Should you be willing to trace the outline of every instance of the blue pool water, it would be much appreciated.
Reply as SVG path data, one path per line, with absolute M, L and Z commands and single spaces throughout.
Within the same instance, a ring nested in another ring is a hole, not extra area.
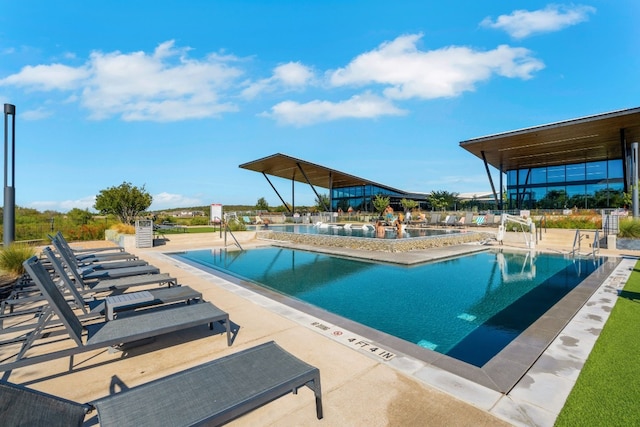
M 376 238 L 375 231 L 371 226 L 364 228 L 360 225 L 353 225 L 349 227 L 344 224 L 337 225 L 333 224 L 326 224 L 320 226 L 305 224 L 287 224 L 283 225 L 272 225 L 267 228 L 261 226 L 257 229 L 264 230 L 268 229 L 275 231 L 286 232 L 300 234 L 311 234 Z M 401 237 L 406 238 L 426 237 L 448 235 L 460 233 L 459 229 L 442 227 L 438 229 L 418 228 L 407 228 Z M 386 227 L 384 238 L 389 239 L 396 239 L 398 236 L 395 227 Z
M 234 252 L 199 250 L 171 255 L 191 264 L 220 270 L 316 306 L 362 324 L 477 366 L 482 366 L 597 268 L 593 260 L 567 259 L 560 255 L 522 252 L 490 251 L 411 267 L 354 260 L 305 251 L 271 247 Z

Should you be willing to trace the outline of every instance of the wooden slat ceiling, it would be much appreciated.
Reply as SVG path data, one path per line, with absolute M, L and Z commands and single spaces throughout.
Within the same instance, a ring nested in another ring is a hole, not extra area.
M 460 146 L 481 159 L 483 150 L 488 163 L 494 167 L 505 172 L 509 170 L 622 158 L 621 130 L 627 147 L 633 142 L 640 142 L 640 108 L 634 108 L 550 124 L 468 140 L 460 142 Z
M 240 169 L 241 168 L 303 183 L 310 183 L 315 187 L 319 187 L 329 189 L 332 181 L 334 188 L 367 185 L 375 185 L 402 193 L 406 193 L 404 191 L 351 175 L 306 161 L 294 158 L 283 154 L 278 153 L 273 155 L 239 165 Z

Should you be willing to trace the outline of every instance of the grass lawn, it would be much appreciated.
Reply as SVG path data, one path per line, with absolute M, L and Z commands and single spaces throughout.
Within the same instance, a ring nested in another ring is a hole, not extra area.
M 556 422 L 556 426 L 640 426 L 640 261 L 636 266 L 616 303 L 604 328 L 584 366 L 574 387 Z
M 201 226 L 203 227 L 195 227 L 173 228 L 168 228 L 159 230 L 160 234 L 172 234 L 195 233 L 206 233 L 215 232 L 219 231 L 219 227 Z

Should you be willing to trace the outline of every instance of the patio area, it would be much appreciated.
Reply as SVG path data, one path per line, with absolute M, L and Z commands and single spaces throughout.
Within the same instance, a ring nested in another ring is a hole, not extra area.
M 638 254 L 625 251 L 628 256 L 605 281 L 575 318 L 517 386 L 507 396 L 424 363 L 408 355 L 394 351 L 396 357 L 384 359 L 360 346 L 350 345 L 344 339 L 347 334 L 366 344 L 372 339 L 347 330 L 332 334 L 338 329 L 325 319 L 316 318 L 226 280 L 175 261 L 163 253 L 202 248 L 223 248 L 225 239 L 217 233 L 171 235 L 163 246 L 141 249 L 127 246 L 126 250 L 134 253 L 202 294 L 204 298 L 229 313 L 231 320 L 239 329 L 232 346 L 228 348 L 222 331 L 197 328 L 160 337 L 154 343 L 131 349 L 124 353 L 110 353 L 105 350 L 75 356 L 73 370 L 69 372 L 69 359 L 62 359 L 14 370 L 9 379 L 14 382 L 80 402 L 86 402 L 112 393 L 118 383 L 130 387 L 272 340 L 299 358 L 320 369 L 323 393 L 324 420 L 316 420 L 313 393 L 305 388 L 297 395 L 287 395 L 234 421 L 229 425 L 303 425 L 354 426 L 419 425 L 427 422 L 431 425 L 528 425 L 551 426 L 575 380 L 597 336 L 584 331 L 594 328 L 588 321 L 599 316 L 597 327 L 601 328 L 608 312 L 614 303 L 616 290 L 624 285 L 630 265 Z M 235 234 L 245 249 L 269 243 L 255 239 L 255 231 Z M 539 249 L 558 251 L 567 249 L 564 240 L 550 238 L 538 244 Z M 567 345 L 566 336 L 579 337 L 579 345 Z M 95 413 L 87 417 L 88 426 L 96 422 Z M 518 246 L 518 241 L 504 243 Z

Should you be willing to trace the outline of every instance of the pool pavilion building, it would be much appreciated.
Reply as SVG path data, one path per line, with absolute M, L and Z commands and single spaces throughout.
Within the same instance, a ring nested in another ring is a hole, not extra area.
M 593 209 L 622 207 L 629 201 L 624 195 L 634 189 L 634 216 L 638 216 L 637 187 L 632 184 L 638 181 L 638 143 L 640 139 L 640 108 L 633 108 L 574 119 L 476 138 L 460 142 L 460 146 L 483 161 L 492 191 L 493 206 L 498 210 L 525 209 L 561 209 L 568 208 Z M 427 193 L 408 192 L 279 153 L 240 165 L 240 168 L 262 173 L 285 206 L 295 212 L 295 182 L 308 184 L 316 195 L 317 200 L 324 200 L 317 192 L 318 187 L 329 190 L 329 204 L 323 208 L 328 211 L 348 210 L 374 212 L 372 200 L 378 195 L 390 198 L 390 204 L 394 210 L 402 210 L 400 201 L 404 198 L 416 201 L 422 210 L 430 210 Z M 292 180 L 292 202 L 286 203 L 268 176 Z M 493 182 L 490 167 L 499 170 L 499 183 Z M 485 195 L 472 195 L 468 200 L 484 201 Z M 502 180 L 506 175 L 506 185 Z
M 460 146 L 481 159 L 484 163 L 498 209 L 540 209 L 578 208 L 583 209 L 624 207 L 623 195 L 632 189 L 634 182 L 638 182 L 638 143 L 640 139 L 640 108 L 633 108 L 585 117 L 482 137 L 460 142 Z M 503 174 L 507 177 L 506 192 L 497 190 L 490 173 L 490 166 L 500 171 L 500 181 L 498 189 L 503 189 Z

